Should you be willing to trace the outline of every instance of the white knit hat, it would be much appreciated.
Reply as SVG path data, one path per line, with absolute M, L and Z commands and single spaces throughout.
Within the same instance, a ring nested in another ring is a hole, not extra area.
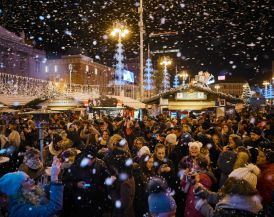
M 165 140 L 167 140 L 165 141 L 171 144 L 175 145 L 179 142 L 177 142 L 177 138 L 176 134 L 172 134 L 174 133 L 170 134 L 167 135 Z
M 139 158 L 143 155 L 146 154 L 150 155 L 150 151 L 148 147 L 147 146 L 143 146 L 138 152 L 137 155 Z
M 195 142 L 189 142 L 188 144 L 189 148 L 193 146 L 196 146 L 200 151 L 200 148 L 204 145 L 202 143 L 198 141 L 193 141 Z
M 232 177 L 238 179 L 243 179 L 250 183 L 255 189 L 257 184 L 257 179 L 260 173 L 260 170 L 256 165 L 252 164 L 248 164 L 247 166 L 236 169 L 232 171 L 229 175 L 229 177 Z

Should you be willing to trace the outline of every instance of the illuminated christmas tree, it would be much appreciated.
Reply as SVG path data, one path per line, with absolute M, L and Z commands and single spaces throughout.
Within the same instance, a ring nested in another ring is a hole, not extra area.
M 154 89 L 153 84 L 153 73 L 152 62 L 149 56 L 146 61 L 145 71 L 144 78 L 144 89 L 148 91 L 149 91 L 153 89 Z

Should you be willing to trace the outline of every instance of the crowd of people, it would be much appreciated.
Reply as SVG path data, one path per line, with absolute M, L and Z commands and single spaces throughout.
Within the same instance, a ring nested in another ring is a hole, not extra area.
M 0 122 L 0 216 L 17 217 L 33 216 L 42 217 L 56 216 L 61 217 L 100 217 L 104 216 L 121 217 L 173 217 L 177 216 L 186 217 L 246 217 L 274 216 L 274 146 L 273 115 L 270 111 L 256 112 L 245 109 L 243 111 L 219 118 L 212 114 L 202 113 L 198 115 L 191 112 L 184 118 L 172 118 L 166 114 L 160 114 L 154 118 L 145 113 L 141 120 L 125 116 L 110 117 L 105 115 L 96 116 L 96 119 L 89 120 L 87 116 L 69 112 L 51 115 L 41 130 L 36 128 L 35 117 L 10 114 L 2 114 Z

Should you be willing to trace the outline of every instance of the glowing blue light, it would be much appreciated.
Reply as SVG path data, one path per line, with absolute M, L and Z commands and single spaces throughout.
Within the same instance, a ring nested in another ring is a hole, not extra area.
M 41 21 L 45 19 L 44 16 L 39 16 L 39 18 Z

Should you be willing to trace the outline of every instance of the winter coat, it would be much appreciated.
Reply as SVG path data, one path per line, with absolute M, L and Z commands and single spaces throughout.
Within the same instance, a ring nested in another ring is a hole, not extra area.
M 104 184 L 106 179 L 110 176 L 106 167 L 105 163 L 100 159 L 96 158 L 92 165 L 84 167 L 81 167 L 81 162 L 84 158 L 84 155 L 78 157 L 75 162 L 63 175 L 63 180 L 65 187 L 66 191 L 65 193 L 66 199 L 71 199 L 66 196 L 72 195 L 71 196 L 73 200 L 71 206 L 77 207 L 73 210 L 76 212 L 84 209 L 91 210 L 95 210 L 99 209 L 99 207 L 103 208 L 107 201 L 107 191 L 106 193 L 107 188 Z M 90 185 L 83 189 L 77 187 L 77 183 L 83 180 L 86 184 Z
M 175 170 L 173 164 L 174 163 L 170 160 L 165 158 L 163 161 L 161 161 L 155 157 L 154 160 L 154 162 L 156 173 L 164 178 L 167 182 L 169 187 L 173 189 L 177 188 L 176 187 L 176 179 Z M 168 172 L 160 172 L 160 169 L 163 164 L 167 164 L 168 168 L 169 166 L 171 170 Z
M 194 190 L 194 186 L 195 185 L 191 184 L 187 192 L 186 198 L 186 202 L 184 214 L 184 217 L 201 217 L 203 216 L 200 212 L 195 209 L 195 199 Z M 213 180 L 212 180 L 210 175 L 206 173 L 200 173 L 199 176 L 200 181 L 199 181 L 205 188 L 210 189 L 213 183 Z M 186 184 L 185 179 L 183 179 L 182 184 L 183 189 Z
M 51 217 L 55 215 L 59 211 L 62 209 L 63 201 L 63 187 L 61 184 L 57 183 L 51 183 L 50 190 L 50 199 L 48 203 L 47 204 L 41 205 L 36 206 L 29 203 L 25 203 L 19 202 L 15 196 L 13 196 L 9 198 L 8 207 L 9 217 Z
M 135 181 L 133 177 L 131 177 L 126 180 L 122 182 L 118 182 L 117 181 L 115 190 L 112 192 L 112 196 L 111 196 L 114 203 L 114 207 L 112 215 L 114 217 L 135 217 L 134 207 L 133 200 L 134 202 L 135 192 Z M 120 202 L 121 206 L 118 206 L 118 201 Z
M 257 188 L 262 198 L 262 201 L 263 205 L 269 205 L 272 201 L 272 196 L 274 189 L 274 163 L 270 163 L 272 164 L 267 164 L 260 166 L 261 172 L 261 173 L 258 179 Z
M 205 217 L 258 217 L 262 215 L 262 210 L 263 208 L 260 199 L 261 198 L 257 195 L 252 196 L 232 195 L 225 195 L 216 205 L 215 210 L 210 206 L 206 200 L 200 200 L 203 202 L 197 202 L 195 208 Z

